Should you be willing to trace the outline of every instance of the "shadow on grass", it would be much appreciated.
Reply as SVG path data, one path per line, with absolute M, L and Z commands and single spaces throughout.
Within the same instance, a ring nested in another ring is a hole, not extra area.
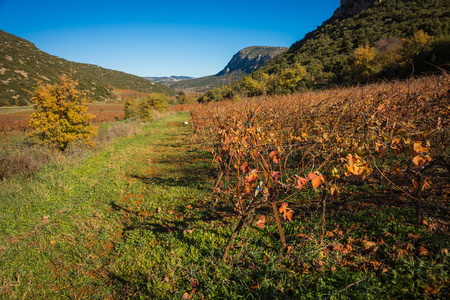
M 176 154 L 166 154 L 162 159 L 155 158 L 153 162 L 158 169 L 154 172 L 149 174 L 128 174 L 129 177 L 136 179 L 147 185 L 155 185 L 177 187 L 175 186 L 197 188 L 204 189 L 213 182 L 217 174 L 217 171 L 211 164 L 212 157 L 210 153 L 198 150 L 200 151 L 193 151 Z M 167 151 L 172 153 L 172 150 Z

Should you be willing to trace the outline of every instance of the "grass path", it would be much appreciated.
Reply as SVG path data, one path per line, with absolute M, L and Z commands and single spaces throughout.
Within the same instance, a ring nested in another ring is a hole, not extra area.
M 208 197 L 209 176 L 210 154 L 190 148 L 190 127 L 181 124 L 189 117 L 185 114 L 177 114 L 146 126 L 142 135 L 120 139 L 109 149 L 89 158 L 76 167 L 66 166 L 49 166 L 31 180 L 12 180 L 2 184 L 0 195 L 0 229 L 2 233 L 0 239 L 0 298 L 90 298 L 121 297 L 133 280 L 128 273 L 136 274 L 136 268 L 145 272 L 138 258 L 148 261 L 144 254 L 157 244 L 157 233 L 182 232 L 196 227 L 194 220 L 187 221 L 178 214 L 185 212 L 186 207 L 196 205 L 204 197 Z M 143 235 L 146 243 L 139 246 Z M 174 219 L 170 223 L 162 219 Z M 161 250 L 158 255 L 167 256 Z

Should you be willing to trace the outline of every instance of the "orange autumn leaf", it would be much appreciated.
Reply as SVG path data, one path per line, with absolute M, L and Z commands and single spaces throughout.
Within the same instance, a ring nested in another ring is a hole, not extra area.
M 428 148 L 422 146 L 422 142 L 418 141 L 420 142 L 414 142 L 414 151 L 418 153 L 426 153 L 428 152 Z
M 277 151 L 274 151 L 270 152 L 269 156 L 273 161 L 276 165 L 277 164 L 279 163 L 279 159 L 280 159 L 278 155 L 278 152 Z
M 425 177 L 423 183 L 423 184 L 421 188 L 422 191 L 427 190 L 431 188 L 432 183 L 429 177 Z
M 255 224 L 256 225 L 260 228 L 263 228 L 261 229 L 265 228 L 265 216 L 263 215 L 261 215 L 258 220 Z
M 304 185 L 305 184 L 309 181 L 308 179 L 300 177 L 297 177 L 297 187 L 300 189 L 302 189 Z
M 312 185 L 314 189 L 317 189 L 324 180 L 323 174 L 310 172 L 308 175 L 308 180 L 309 178 L 312 182 Z
M 423 246 L 419 246 L 418 249 L 418 254 L 422 256 L 427 256 L 429 253 L 429 251 L 425 248 Z
M 424 287 L 424 292 L 429 295 L 430 295 L 430 294 L 435 296 L 440 291 L 440 287 L 438 286 L 436 286 L 432 287 L 427 284 L 426 285 L 425 289 Z
M 330 192 L 332 196 L 337 196 L 339 195 L 339 191 L 337 187 L 336 186 L 332 186 L 330 189 Z
M 290 221 L 292 221 L 292 216 L 294 212 L 294 211 L 289 208 L 288 207 L 288 203 L 284 202 L 281 206 L 279 210 L 279 212 L 283 214 L 283 218 L 286 220 L 287 219 Z
M 426 163 L 431 161 L 432 160 L 430 156 L 428 155 L 424 156 L 420 154 L 412 158 L 413 163 L 418 166 L 422 166 Z
M 372 248 L 376 245 L 376 243 L 371 241 L 367 241 L 363 240 L 362 242 L 361 240 L 361 246 L 363 250 L 368 250 Z
M 283 203 L 282 204 L 280 208 L 279 207 L 279 212 L 282 213 L 284 213 L 288 205 L 289 204 L 285 202 Z

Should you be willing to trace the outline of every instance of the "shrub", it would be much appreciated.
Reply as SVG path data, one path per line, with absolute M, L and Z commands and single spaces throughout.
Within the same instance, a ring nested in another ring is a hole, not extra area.
M 30 117 L 28 124 L 32 131 L 31 136 L 35 143 L 44 144 L 62 151 L 66 150 L 68 146 L 74 143 L 78 143 L 85 145 L 93 146 L 94 144 L 91 139 L 92 136 L 97 134 L 97 127 L 90 125 L 90 120 L 95 116 L 87 113 L 88 105 L 88 101 L 85 93 L 75 89 L 79 82 L 73 80 L 69 77 L 64 75 L 60 77 L 60 83 L 52 84 L 40 84 L 35 90 L 31 99 L 35 104 L 35 111 Z
M 139 115 L 142 121 L 147 122 L 148 122 L 152 121 L 153 117 L 153 110 L 154 108 L 149 99 L 143 99 L 139 104 Z
M 137 99 L 135 98 L 130 98 L 125 101 L 124 107 L 125 119 L 131 119 L 139 117 L 139 103 Z
M 168 102 L 168 98 L 163 94 L 157 93 L 151 93 L 146 99 L 147 102 L 156 110 L 163 112 L 167 110 L 169 106 Z

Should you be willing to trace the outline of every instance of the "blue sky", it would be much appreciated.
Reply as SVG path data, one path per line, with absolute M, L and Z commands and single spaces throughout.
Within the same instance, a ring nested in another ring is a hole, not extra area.
M 339 5 L 340 0 L 292 1 L 275 0 L 245 1 L 213 1 L 177 1 L 148 1 L 130 0 L 126 1 L 64 0 L 55 1 L 39 0 L 0 0 L 0 29 L 30 41 L 43 51 L 71 61 L 94 64 L 106 68 L 122 71 L 140 76 L 159 76 L 182 75 L 197 77 L 215 74 L 222 69 L 236 52 L 248 46 L 281 46 L 288 47 L 328 19 Z

